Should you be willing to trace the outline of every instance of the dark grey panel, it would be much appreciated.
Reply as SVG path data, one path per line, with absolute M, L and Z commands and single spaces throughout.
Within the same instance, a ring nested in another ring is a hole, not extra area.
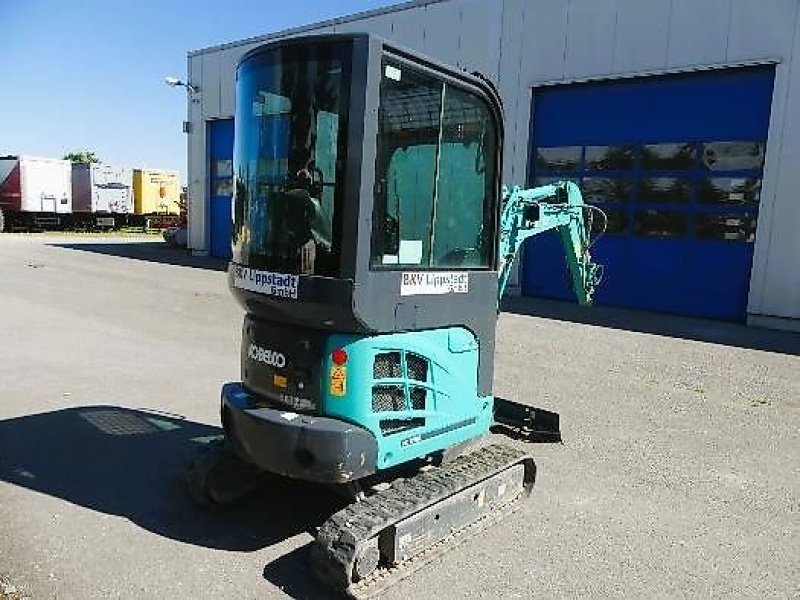
M 258 407 L 251 396 L 240 384 L 228 383 L 222 389 L 222 420 L 226 435 L 240 454 L 260 469 L 283 476 L 322 483 L 343 483 L 356 480 L 372 474 L 377 470 L 377 441 L 369 431 L 349 423 L 335 419 L 310 415 L 300 415 L 287 420 L 285 411 Z
M 242 381 L 247 389 L 276 408 L 282 408 L 304 412 L 314 412 L 318 410 L 321 394 L 320 383 L 327 336 L 323 331 L 268 321 L 258 320 L 248 314 L 243 322 L 241 351 Z
M 233 286 L 233 276 L 230 268 L 228 278 L 230 288 L 234 296 L 247 312 L 263 319 L 318 329 L 330 332 L 342 332 L 365 333 L 372 331 L 356 319 L 353 310 L 353 282 L 348 280 L 298 275 L 298 300 L 247 291 Z

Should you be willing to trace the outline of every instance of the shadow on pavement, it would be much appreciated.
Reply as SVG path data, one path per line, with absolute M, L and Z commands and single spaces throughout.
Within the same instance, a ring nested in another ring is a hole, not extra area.
M 228 259 L 190 255 L 185 248 L 174 247 L 160 241 L 132 241 L 130 242 L 108 243 L 53 243 L 48 245 L 54 247 L 68 249 L 159 263 L 220 271 L 227 271 Z
M 800 333 L 771 330 L 745 326 L 740 324 L 647 312 L 611 307 L 585 307 L 570 303 L 526 297 L 505 297 L 500 308 L 506 312 L 631 331 L 750 349 L 795 355 L 800 355 Z
M 209 513 L 195 507 L 189 499 L 179 477 L 183 463 L 222 431 L 217 428 L 158 413 L 110 406 L 94 406 L 68 409 L 0 421 L 0 480 L 41 492 L 102 513 L 121 516 L 154 533 L 197 546 L 236 551 L 255 551 L 317 527 L 333 512 L 343 506 L 343 500 L 331 492 L 320 493 L 319 487 L 281 479 L 272 480 L 245 502 L 223 511 Z M 291 558 L 280 560 L 280 584 L 291 587 L 307 576 L 305 564 L 293 564 Z
M 310 567 L 309 552 L 310 544 L 295 549 L 266 565 L 262 576 L 272 584 L 278 587 L 286 594 L 298 600 L 337 600 L 342 598 L 342 594 L 336 594 L 325 588 L 318 582 Z

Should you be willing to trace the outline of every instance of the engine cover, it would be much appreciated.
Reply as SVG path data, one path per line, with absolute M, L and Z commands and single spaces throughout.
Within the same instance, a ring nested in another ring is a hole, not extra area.
M 266 405 L 275 405 L 299 412 L 314 413 L 318 410 L 320 399 L 320 373 L 327 335 L 321 332 L 296 326 L 287 326 L 269 321 L 257 319 L 251 315 L 247 315 L 244 320 L 242 336 L 241 361 L 241 373 L 244 386 Z

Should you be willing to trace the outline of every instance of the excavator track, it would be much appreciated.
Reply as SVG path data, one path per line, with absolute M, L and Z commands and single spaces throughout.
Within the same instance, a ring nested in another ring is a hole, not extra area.
M 535 480 L 535 463 L 527 452 L 507 446 L 493 445 L 460 457 L 441 467 L 422 472 L 411 478 L 397 481 L 390 487 L 345 508 L 331 516 L 320 528 L 311 550 L 312 567 L 319 578 L 329 587 L 358 599 L 370 598 L 408 576 L 477 533 L 494 524 L 517 507 L 519 500 L 529 496 Z

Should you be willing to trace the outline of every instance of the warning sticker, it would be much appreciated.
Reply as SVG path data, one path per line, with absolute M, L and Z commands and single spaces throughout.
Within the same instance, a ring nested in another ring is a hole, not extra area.
M 257 270 L 239 265 L 233 265 L 234 273 L 234 278 L 233 283 L 235 287 L 246 290 L 264 294 L 288 298 L 296 299 L 299 279 L 298 276 Z
M 334 365 L 331 366 L 330 377 L 330 395 L 340 397 L 346 395 L 346 367 L 342 365 Z
M 465 272 L 404 272 L 401 276 L 400 296 L 423 295 L 436 295 L 456 293 L 469 293 L 469 273 Z

